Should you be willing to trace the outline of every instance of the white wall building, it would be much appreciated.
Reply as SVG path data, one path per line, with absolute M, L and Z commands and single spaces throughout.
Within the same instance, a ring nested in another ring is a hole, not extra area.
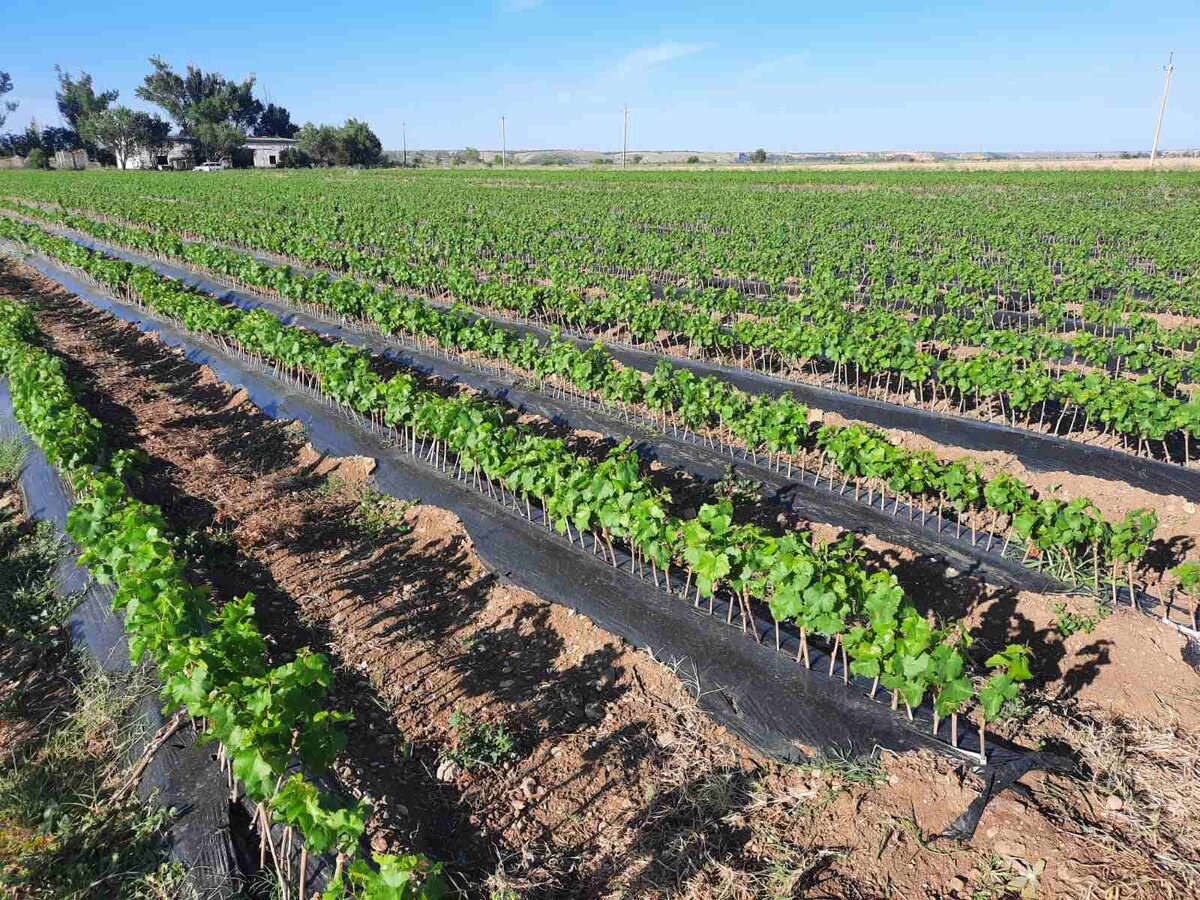
M 160 169 L 189 170 L 196 164 L 195 155 L 195 139 L 185 135 L 174 135 L 169 137 L 167 143 L 158 147 L 144 149 L 130 157 L 126 164 L 127 169 Z
M 172 135 L 166 144 L 160 147 L 145 149 L 128 160 L 127 169 L 160 169 L 189 170 L 195 165 L 206 160 L 198 159 L 194 138 L 184 135 Z M 241 158 L 240 164 L 249 164 L 256 168 L 273 168 L 282 166 L 284 151 L 297 145 L 296 139 L 277 137 L 252 137 L 247 137 L 236 155 Z
M 281 166 L 283 161 L 283 151 L 293 148 L 298 144 L 294 138 L 272 137 L 248 137 L 243 145 L 244 150 L 253 152 L 253 166 L 257 168 L 271 168 Z

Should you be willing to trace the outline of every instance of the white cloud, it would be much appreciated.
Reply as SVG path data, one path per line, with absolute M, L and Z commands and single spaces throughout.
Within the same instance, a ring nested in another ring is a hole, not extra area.
M 709 44 L 697 43 L 681 43 L 669 41 L 650 47 L 640 48 L 630 52 L 622 59 L 616 70 L 617 76 L 623 78 L 643 74 L 656 67 L 694 54 L 707 48 Z
M 512 13 L 518 13 L 527 11 L 542 6 L 545 0 L 503 0 L 502 8 L 505 12 Z
M 801 52 L 765 59 L 743 71 L 742 79 L 748 81 L 760 80 L 779 75 L 780 73 L 798 66 L 808 60 L 808 54 Z

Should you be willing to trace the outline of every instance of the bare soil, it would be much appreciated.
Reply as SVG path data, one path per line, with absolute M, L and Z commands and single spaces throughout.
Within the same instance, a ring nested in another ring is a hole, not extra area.
M 1100 623 L 1093 633 L 1063 640 L 1050 625 L 1049 597 L 988 591 L 889 547 L 895 565 L 916 567 L 945 604 L 959 591 L 996 640 L 1010 633 L 1054 650 L 1039 690 L 1059 701 L 1036 708 L 1022 737 L 1084 741 L 1085 777 L 1039 776 L 991 803 L 970 846 L 931 840 L 965 808 L 980 784 L 956 764 L 927 754 L 885 755 L 877 766 L 823 760 L 803 767 L 770 764 L 698 712 L 686 669 L 675 672 L 576 615 L 493 578 L 473 553 L 469 537 L 452 512 L 421 506 L 399 511 L 380 528 L 361 513 L 369 460 L 323 459 L 290 424 L 269 421 L 240 394 L 156 340 L 87 306 L 29 269 L 0 263 L 0 295 L 32 300 L 52 349 L 66 359 L 72 379 L 117 445 L 141 447 L 150 457 L 143 490 L 179 531 L 193 532 L 195 574 L 213 583 L 218 600 L 254 589 L 262 626 L 281 655 L 305 643 L 330 653 L 337 670 L 336 701 L 357 715 L 336 773 L 345 787 L 377 801 L 370 839 L 376 849 L 416 849 L 443 860 L 473 897 L 508 888 L 528 897 L 958 897 L 1019 895 L 1024 873 L 1039 880 L 1039 896 L 1188 896 L 1198 883 L 1195 865 L 1178 861 L 1195 829 L 1184 810 L 1195 797 L 1194 730 L 1200 718 L 1200 681 L 1183 659 L 1182 638 L 1124 611 Z M 456 708 L 513 735 L 517 753 L 507 764 L 456 770 L 444 762 L 459 740 L 449 719 Z M 1182 770 L 1161 763 L 1177 750 Z M 1158 828 L 1146 828 L 1149 811 L 1159 810 Z

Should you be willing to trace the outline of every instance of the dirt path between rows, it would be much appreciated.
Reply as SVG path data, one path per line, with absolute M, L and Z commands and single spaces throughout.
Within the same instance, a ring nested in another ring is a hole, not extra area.
M 360 488 L 371 461 L 323 459 L 287 423 L 273 422 L 203 367 L 78 300 L 28 269 L 0 262 L 0 295 L 31 299 L 52 349 L 64 358 L 85 405 L 102 420 L 115 445 L 138 447 L 149 455 L 144 492 L 189 539 L 196 574 L 213 584 L 218 600 L 254 590 L 263 629 L 280 655 L 306 643 L 331 654 L 338 672 L 335 701 L 357 715 L 336 774 L 345 787 L 377 801 L 370 839 L 376 849 L 418 850 L 443 860 L 472 897 L 1000 897 L 1022 875 L 1040 881 L 1040 896 L 1094 896 L 1118 884 L 1123 897 L 1182 896 L 1196 885 L 1194 868 L 1177 860 L 1198 795 L 1161 754 L 1180 752 L 1185 776 L 1195 745 L 1183 745 L 1176 724 L 1200 695 L 1185 664 L 1127 627 L 1134 617 L 1113 616 L 1088 638 L 1113 658 L 1131 653 L 1120 691 L 1089 710 L 1088 682 L 1071 698 L 1072 720 L 1046 711 L 1029 727 L 1070 739 L 1095 730 L 1088 762 L 1096 765 L 1118 745 L 1141 768 L 1107 760 L 1092 784 L 1036 775 L 1023 795 L 1007 794 L 992 803 L 970 848 L 928 841 L 965 808 L 979 786 L 952 763 L 926 755 L 884 756 L 881 765 L 776 766 L 764 762 L 696 711 L 689 681 L 574 614 L 494 579 L 484 571 L 455 515 L 433 507 L 383 508 Z M 507 764 L 463 770 L 444 761 L 458 742 L 451 720 L 456 708 L 512 735 L 517 753 Z M 1133 717 L 1146 702 L 1133 664 L 1137 657 L 1158 668 L 1153 686 L 1163 698 L 1148 722 Z M 1113 724 L 1112 713 L 1130 715 L 1130 724 Z

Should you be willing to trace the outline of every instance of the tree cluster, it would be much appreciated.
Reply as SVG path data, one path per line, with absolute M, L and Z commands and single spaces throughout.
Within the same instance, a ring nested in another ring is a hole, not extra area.
M 296 132 L 297 147 L 284 154 L 284 165 L 290 167 L 327 166 L 339 165 L 348 166 L 373 166 L 379 163 L 382 153 L 382 143 L 367 123 L 351 118 L 341 126 L 307 123 Z
M 371 166 L 380 163 L 383 145 L 367 123 L 349 118 L 342 126 L 306 124 L 303 128 L 292 122 L 289 110 L 272 102 L 264 103 L 254 96 L 256 80 L 252 74 L 239 81 L 189 64 L 181 73 L 159 56 L 149 58 L 153 70 L 136 90 L 136 97 L 162 108 L 167 118 L 117 105 L 118 90 L 97 90 L 91 75 L 82 71 L 77 76 L 55 66 L 59 86 L 55 97 L 64 125 L 42 128 L 34 121 L 22 132 L 0 134 L 0 155 L 34 156 L 32 165 L 46 166 L 50 157 L 59 150 L 86 149 L 92 157 L 124 167 L 140 152 L 166 145 L 173 126 L 195 142 L 197 159 L 234 159 L 248 136 L 297 138 L 300 146 L 283 154 L 284 166 L 327 165 Z M 14 88 L 10 74 L 0 71 L 0 127 L 19 104 L 1 99 Z
M 36 121 L 31 121 L 24 131 L 0 135 L 0 153 L 25 157 L 29 168 L 48 168 L 50 156 L 57 152 L 83 149 L 103 162 L 112 162 L 124 168 L 130 158 L 143 147 L 159 145 L 165 141 L 170 125 L 156 116 L 114 105 L 119 95 L 117 90 L 96 91 L 92 76 L 84 71 L 76 75 L 55 66 L 58 83 L 55 100 L 64 125 L 41 128 Z M 15 102 L 0 103 L 0 124 L 18 107 Z M 0 72 L 0 95 L 12 90 L 12 82 L 7 73 Z
M 57 105 L 64 125 L 42 127 L 34 120 L 22 131 L 0 135 L 0 154 L 24 156 L 31 167 L 46 167 L 50 156 L 59 151 L 85 149 L 92 155 L 109 162 L 115 161 L 113 155 L 106 152 L 107 148 L 90 137 L 85 128 L 86 122 L 107 112 L 118 96 L 117 90 L 96 92 L 92 77 L 84 71 L 76 77 L 56 66 L 55 70 L 59 86 L 56 95 Z M 0 104 L 0 127 L 5 123 L 6 116 L 17 109 L 18 103 L 7 101 Z M 12 81 L 8 74 L 0 71 L 0 95 L 12 91 Z
M 301 129 L 292 120 L 288 109 L 271 102 L 265 104 L 254 96 L 255 78 L 252 74 L 240 81 L 231 80 L 217 72 L 208 72 L 189 64 L 181 75 L 161 58 L 156 56 L 149 59 L 154 71 L 147 75 L 136 92 L 139 98 L 161 107 L 183 135 L 191 137 L 196 141 L 198 156 L 209 159 L 232 158 L 249 136 L 294 138 Z

